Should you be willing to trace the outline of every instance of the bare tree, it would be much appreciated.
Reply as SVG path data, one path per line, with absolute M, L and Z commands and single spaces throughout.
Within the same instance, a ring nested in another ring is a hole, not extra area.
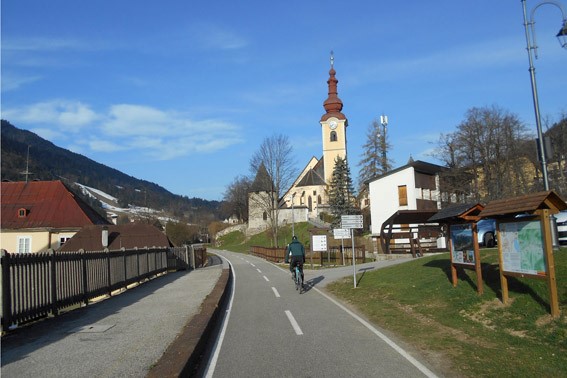
M 237 176 L 226 189 L 223 198 L 226 208 L 225 210 L 229 216 L 236 214 L 239 220 L 246 221 L 248 220 L 248 193 L 252 184 L 252 180 L 250 178 L 243 176 Z
M 548 162 L 549 164 L 549 175 L 551 187 L 564 197 L 567 196 L 567 114 L 563 114 L 560 121 L 554 124 L 546 131 L 545 136 L 549 138 L 551 145 L 551 151 L 547 151 L 549 156 Z
M 265 139 L 251 159 L 250 166 L 251 171 L 256 174 L 261 170 L 265 170 L 266 175 L 256 175 L 257 180 L 262 180 L 261 185 L 266 195 L 256 196 L 251 196 L 249 200 L 255 202 L 251 205 L 261 208 L 267 216 L 271 229 L 275 247 L 277 246 L 278 226 L 278 204 L 280 197 L 288 188 L 296 177 L 295 161 L 292 154 L 293 149 L 289 141 L 288 136 L 281 135 L 274 135 Z
M 446 163 L 452 171 L 444 177 L 444 184 L 451 183 L 452 189 L 456 189 L 461 194 L 469 190 L 468 199 L 484 201 L 522 194 L 538 188 L 525 166 L 532 162 L 529 149 L 525 147 L 530 141 L 530 137 L 525 126 L 520 122 L 516 115 L 507 112 L 496 106 L 480 108 L 472 108 L 467 111 L 465 120 L 459 125 L 454 133 L 441 136 L 438 146 L 436 156 Z

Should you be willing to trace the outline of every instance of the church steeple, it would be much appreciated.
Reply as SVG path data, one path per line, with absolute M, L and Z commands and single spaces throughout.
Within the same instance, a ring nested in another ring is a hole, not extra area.
M 332 50 L 331 52 L 330 60 L 331 66 L 329 71 L 328 88 L 328 96 L 323 105 L 326 111 L 326 113 L 321 117 L 321 121 L 325 121 L 331 117 L 334 117 L 340 120 L 346 120 L 346 117 L 341 113 L 343 106 L 343 104 L 338 95 L 337 87 L 338 81 L 335 76 L 336 72 L 334 68 L 334 55 Z
M 337 87 L 338 80 L 335 78 L 336 72 L 334 68 L 334 56 L 331 50 L 329 77 L 328 82 L 328 97 L 323 103 L 326 113 L 322 116 L 320 121 L 322 134 L 324 177 L 326 183 L 330 183 L 332 179 L 332 175 L 337 157 L 346 158 L 347 152 L 347 136 L 346 129 L 348 125 L 348 121 L 346 117 L 342 112 L 343 104 L 338 96 Z

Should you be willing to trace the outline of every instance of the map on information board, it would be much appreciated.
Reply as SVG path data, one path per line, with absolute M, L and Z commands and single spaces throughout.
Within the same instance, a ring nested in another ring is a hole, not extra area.
M 451 255 L 453 263 L 475 265 L 475 260 L 473 242 L 473 234 L 471 224 L 463 224 L 461 225 L 451 225 L 450 228 L 452 247 Z
M 501 223 L 499 227 L 500 233 L 500 240 L 502 251 L 503 271 L 537 275 L 546 275 L 546 269 L 542 233 L 540 221 L 532 221 Z

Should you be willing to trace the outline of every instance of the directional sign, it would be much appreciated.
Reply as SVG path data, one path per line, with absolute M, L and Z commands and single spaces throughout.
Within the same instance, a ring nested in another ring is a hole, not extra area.
M 351 237 L 351 233 L 349 229 L 341 228 L 339 229 L 333 229 L 333 233 L 334 239 L 348 239 Z
M 341 218 L 341 228 L 352 229 L 362 229 L 363 227 L 363 216 L 361 215 L 342 215 Z

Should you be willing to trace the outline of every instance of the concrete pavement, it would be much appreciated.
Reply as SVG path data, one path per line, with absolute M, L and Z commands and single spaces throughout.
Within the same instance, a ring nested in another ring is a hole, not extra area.
M 101 302 L 20 328 L 2 337 L 1 364 L 1 377 L 117 377 L 173 376 L 188 375 L 198 364 L 207 346 L 204 342 L 215 324 L 219 306 L 230 280 L 228 265 L 222 264 L 191 271 L 173 272 L 145 283 Z

